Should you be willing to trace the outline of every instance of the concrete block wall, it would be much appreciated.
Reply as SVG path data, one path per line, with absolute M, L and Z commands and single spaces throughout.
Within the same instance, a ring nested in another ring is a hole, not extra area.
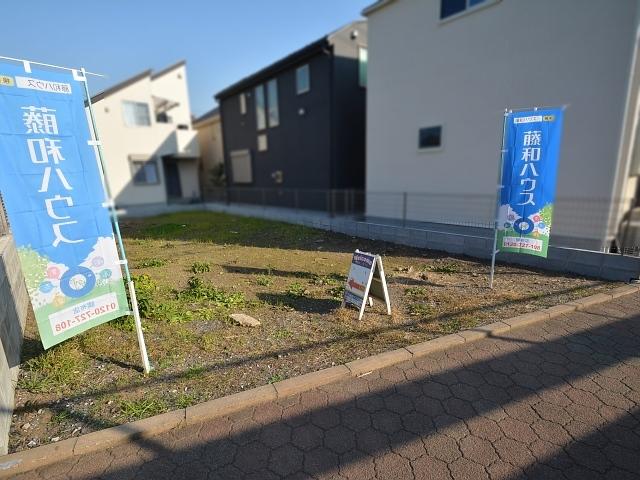
M 20 266 L 17 252 L 12 237 L 8 235 L 0 236 L 0 380 L 0 454 L 6 454 L 8 449 L 8 438 L 14 404 L 14 391 L 18 378 L 20 359 L 24 328 L 27 315 L 29 301 L 26 287 Z
M 185 210 L 206 210 L 286 222 L 373 240 L 377 240 L 472 257 L 486 260 L 490 258 L 493 245 L 493 237 L 475 234 L 479 230 L 472 227 L 467 229 L 471 234 L 424 229 L 407 226 L 385 224 L 372 221 L 365 222 L 343 216 L 331 217 L 324 212 L 318 212 L 275 207 L 266 207 L 244 204 L 207 203 L 203 205 L 181 206 L 177 205 L 132 209 L 124 214 L 132 216 L 146 216 Z M 547 259 L 530 255 L 499 253 L 497 261 L 561 272 L 565 272 L 608 280 L 628 282 L 640 278 L 640 257 L 626 256 L 576 248 L 549 246 Z M 460 232 L 466 231 L 461 227 Z
M 486 260 L 490 258 L 493 245 L 493 237 L 429 230 L 370 222 L 363 222 L 347 217 L 330 217 L 324 212 L 295 211 L 290 209 L 273 207 L 259 207 L 246 205 L 210 203 L 206 205 L 207 210 L 281 221 L 322 229 L 368 239 L 386 241 L 416 247 L 469 256 Z M 547 258 L 525 255 L 499 253 L 498 261 L 554 271 L 571 273 L 608 280 L 629 282 L 640 277 L 640 257 L 627 256 L 573 248 L 550 246 Z

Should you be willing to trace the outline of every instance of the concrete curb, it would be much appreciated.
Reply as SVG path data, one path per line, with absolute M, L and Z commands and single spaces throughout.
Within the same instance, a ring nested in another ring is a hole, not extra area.
M 600 293 L 564 304 L 451 334 L 413 345 L 386 352 L 325 369 L 216 399 L 186 408 L 91 433 L 77 437 L 0 457 L 0 478 L 5 478 L 81 455 L 96 452 L 135 439 L 152 437 L 189 424 L 193 424 L 229 415 L 238 411 L 306 391 L 344 379 L 357 376 L 452 347 L 527 326 L 631 294 L 640 292 L 640 284 L 620 286 L 606 293 Z

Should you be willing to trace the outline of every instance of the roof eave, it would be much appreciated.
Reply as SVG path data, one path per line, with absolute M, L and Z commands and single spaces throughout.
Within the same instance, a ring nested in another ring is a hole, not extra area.
M 91 97 L 91 104 L 95 103 L 111 95 L 116 92 L 133 84 L 143 79 L 151 76 L 152 69 L 148 69 L 136 75 L 114 85 L 102 91 Z
M 364 16 L 368 16 L 373 13 L 381 9 L 394 2 L 396 0 L 377 0 L 376 2 L 369 6 L 363 9 L 362 14 Z
M 215 94 L 214 98 L 218 100 L 231 96 L 248 88 L 308 58 L 329 47 L 330 43 L 327 36 L 326 36 L 292 53 L 235 83 Z

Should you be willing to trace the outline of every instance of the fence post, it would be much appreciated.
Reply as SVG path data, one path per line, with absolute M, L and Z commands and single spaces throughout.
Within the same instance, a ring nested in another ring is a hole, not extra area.
M 407 212 L 407 196 L 408 196 L 407 192 L 403 192 L 403 196 L 402 215 L 402 226 L 406 228 Z

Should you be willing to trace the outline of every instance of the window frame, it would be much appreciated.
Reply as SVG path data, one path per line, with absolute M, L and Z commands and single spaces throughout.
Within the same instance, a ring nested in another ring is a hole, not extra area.
M 254 89 L 255 102 L 256 124 L 256 130 L 259 131 L 265 130 L 267 127 L 267 113 L 266 96 L 264 90 L 264 84 L 258 84 Z
M 268 150 L 268 140 L 267 133 L 265 132 L 263 133 L 259 133 L 257 136 L 257 143 L 256 150 L 261 153 L 263 152 L 267 152 Z
M 151 114 L 150 108 L 148 103 L 130 100 L 122 100 L 122 114 L 123 122 L 126 127 L 148 127 L 152 125 Z M 137 107 L 141 107 L 144 106 L 146 113 L 146 119 L 149 123 L 137 123 L 138 118 L 138 112 L 134 109 Z M 127 106 L 134 106 L 133 117 L 136 123 L 129 123 L 127 113 Z
M 251 151 L 247 149 L 242 149 L 238 150 L 234 150 L 229 153 L 230 180 L 232 184 L 239 185 L 246 184 L 253 184 L 254 181 L 253 176 L 253 163 L 252 158 Z M 249 162 L 243 166 L 247 167 L 248 171 L 242 173 L 247 173 L 248 179 L 240 181 L 235 178 L 236 170 L 234 167 L 234 159 L 239 157 Z
M 132 182 L 134 186 L 153 186 L 161 184 L 158 162 L 155 157 L 132 155 L 129 158 L 132 177 Z M 155 181 L 151 182 L 147 180 L 146 168 L 152 166 L 155 172 Z M 136 178 L 139 172 L 144 172 L 145 181 L 140 181 Z M 140 167 L 136 167 L 139 163 Z
M 367 88 L 368 80 L 368 47 L 360 45 L 358 47 L 358 82 L 359 86 L 363 88 Z M 364 64 L 362 58 L 362 53 L 365 52 L 365 59 Z M 364 66 L 364 76 L 363 73 L 363 64 Z M 362 81 L 364 77 L 364 82 Z
M 439 20 L 440 24 L 444 24 L 448 22 L 489 7 L 498 4 L 503 0 L 483 0 L 479 3 L 470 7 L 470 0 L 465 0 L 466 5 L 464 9 L 458 12 L 442 18 L 442 2 L 447 0 L 440 0 Z
M 308 63 L 296 68 L 295 74 L 296 88 L 296 95 L 301 95 L 307 93 L 311 90 L 310 64 Z M 306 89 L 301 89 L 299 79 L 299 72 L 305 70 L 306 70 Z
M 266 84 L 266 97 L 267 109 L 266 113 L 267 121 L 267 127 L 271 129 L 280 125 L 278 92 L 278 85 L 277 78 L 272 78 Z
M 244 116 L 245 115 L 247 114 L 247 107 L 246 96 L 245 92 L 243 92 L 239 94 L 239 106 L 240 114 Z
M 440 123 L 441 124 L 432 124 L 428 126 L 418 128 L 418 137 L 417 148 L 418 152 L 422 153 L 426 153 L 439 152 L 443 150 L 444 146 L 444 124 Z M 431 146 L 423 147 L 420 146 L 420 140 L 421 130 L 434 129 L 439 127 L 440 131 L 439 141 L 440 139 L 439 145 L 435 146 Z

